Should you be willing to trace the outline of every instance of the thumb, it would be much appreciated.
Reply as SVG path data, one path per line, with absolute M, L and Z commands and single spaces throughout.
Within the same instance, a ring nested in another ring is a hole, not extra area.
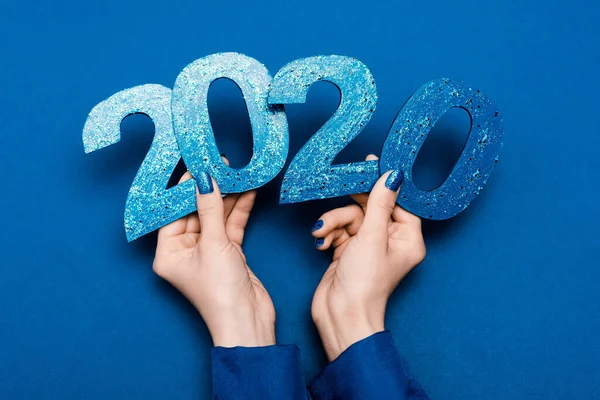
M 207 172 L 201 172 L 196 178 L 197 187 L 196 193 L 197 209 L 201 230 L 201 237 L 203 241 L 209 240 L 212 241 L 220 241 L 227 238 L 226 234 L 224 216 L 224 209 L 223 200 L 218 186 L 216 182 Z
M 396 200 L 402 183 L 404 178 L 403 172 L 398 170 L 392 170 L 382 175 L 376 183 L 369 196 L 367 204 L 367 208 L 363 224 L 361 229 L 366 234 L 379 234 L 384 233 L 387 237 L 387 227 L 396 204 Z

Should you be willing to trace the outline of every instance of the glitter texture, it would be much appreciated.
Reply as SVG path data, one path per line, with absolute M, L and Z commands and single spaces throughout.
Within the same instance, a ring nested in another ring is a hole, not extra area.
M 394 192 L 396 192 L 400 187 L 404 178 L 402 171 L 392 171 L 388 177 L 385 183 L 385 186 L 390 190 Z
M 218 53 L 197 60 L 186 66 L 176 79 L 173 91 L 172 107 L 175 136 L 185 162 L 192 175 L 196 176 L 203 171 L 208 172 L 218 183 L 222 193 L 237 193 L 257 188 L 269 182 L 281 171 L 287 158 L 289 139 L 287 120 L 282 106 L 270 106 L 267 102 L 268 89 L 272 79 L 267 69 L 258 61 L 242 54 L 234 53 Z M 231 168 L 224 163 L 216 144 L 210 121 L 207 105 L 207 95 L 211 83 L 220 78 L 228 78 L 239 86 L 245 100 L 253 132 L 253 155 L 248 165 L 240 169 Z
M 333 55 L 311 57 L 293 61 L 284 66 L 274 77 L 269 96 L 269 104 L 282 104 L 305 103 L 309 86 L 318 81 L 327 81 L 337 86 L 341 93 L 341 101 L 336 113 L 311 138 L 294 157 L 283 179 L 279 203 L 290 203 L 367 192 L 373 187 L 379 175 L 378 161 L 363 161 L 347 164 L 331 165 L 336 155 L 361 132 L 371 118 L 377 103 L 377 91 L 374 78 L 366 66 L 355 58 Z
M 120 126 L 123 119 L 130 115 L 138 113 L 147 115 L 153 120 L 155 127 L 155 135 L 150 148 L 134 179 L 127 198 L 125 210 L 125 230 L 128 241 L 132 241 L 173 221 L 188 214 L 196 209 L 195 194 L 195 180 L 189 180 L 166 190 L 170 177 L 180 158 L 178 147 L 173 133 L 171 113 L 171 90 L 160 85 L 148 84 L 121 91 L 100 103 L 92 109 L 86 121 L 83 132 L 84 151 L 88 153 L 107 147 L 120 141 Z
M 381 173 L 391 170 L 402 170 L 406 175 L 397 201 L 399 205 L 412 213 L 424 218 L 438 220 L 448 219 L 463 211 L 481 191 L 498 160 L 504 134 L 502 120 L 495 105 L 486 95 L 459 82 L 448 79 L 439 79 L 427 83 L 414 93 L 400 111 L 391 127 L 385 142 L 380 162 Z M 447 110 L 456 106 L 467 111 L 471 117 L 471 130 L 464 149 L 452 172 L 443 184 L 435 190 L 423 191 L 417 188 L 412 181 L 412 167 L 419 151 L 431 129 Z
M 95 106 L 87 118 L 83 132 L 84 151 L 90 153 L 119 142 L 121 121 L 129 115 L 138 113 L 148 115 L 155 123 L 155 135 L 151 146 L 130 188 L 125 207 L 125 230 L 129 242 L 196 210 L 194 179 L 167 189 L 168 181 L 182 156 L 193 176 L 212 176 L 219 184 L 222 193 L 236 193 L 258 188 L 273 179 L 283 168 L 288 154 L 289 134 L 283 104 L 304 103 L 310 86 L 317 81 L 328 81 L 340 89 L 341 101 L 334 115 L 314 134 L 293 159 L 281 183 L 280 204 L 320 199 L 370 191 L 381 173 L 391 170 L 399 170 L 405 176 L 397 201 L 403 208 L 424 218 L 441 220 L 452 217 L 463 211 L 481 191 L 498 160 L 504 132 L 501 118 L 494 103 L 480 91 L 449 79 L 432 80 L 415 92 L 399 112 L 388 134 L 380 160 L 331 165 L 337 154 L 362 131 L 370 120 L 377 104 L 377 90 L 374 78 L 366 66 L 354 58 L 333 55 L 304 58 L 288 63 L 272 78 L 264 65 L 249 57 L 236 53 L 220 53 L 201 58 L 188 65 L 178 76 L 173 91 L 161 85 L 148 84 L 121 91 Z M 220 78 L 230 79 L 240 87 L 247 107 L 253 132 L 253 155 L 248 165 L 240 169 L 232 169 L 224 163 L 217 147 L 208 114 L 207 97 L 210 84 Z M 454 107 L 465 109 L 471 117 L 471 130 L 464 149 L 451 174 L 441 186 L 431 191 L 421 191 L 412 182 L 412 166 L 431 129 L 447 110 Z
M 207 173 L 203 172 L 198 175 L 197 174 L 196 181 L 197 185 L 199 194 L 203 195 L 213 193 L 214 189 L 212 179 Z
M 313 226 L 311 229 L 312 232 L 316 231 L 320 229 L 324 226 L 324 221 L 321 219 L 319 219 Z

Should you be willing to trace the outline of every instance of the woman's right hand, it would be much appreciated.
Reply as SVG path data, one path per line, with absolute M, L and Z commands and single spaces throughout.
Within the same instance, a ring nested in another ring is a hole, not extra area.
M 384 317 L 388 299 L 403 277 L 424 259 L 426 251 L 421 229 L 420 218 L 399 207 L 396 200 L 403 178 L 401 171 L 388 171 L 377 182 L 370 194 L 361 194 L 352 196 L 356 204 L 332 210 L 324 214 L 314 226 L 312 234 L 316 239 L 316 247 L 322 251 L 335 246 L 333 259 L 316 290 L 312 304 L 312 315 L 321 337 L 329 360 L 333 360 L 352 344 L 373 334 L 384 330 Z M 369 155 L 368 160 L 377 158 Z

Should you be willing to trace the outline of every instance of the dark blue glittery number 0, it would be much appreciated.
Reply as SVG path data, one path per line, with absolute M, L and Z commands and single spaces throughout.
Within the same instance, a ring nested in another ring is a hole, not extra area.
M 335 113 L 318 132 L 314 134 L 293 159 L 283 180 L 280 198 L 280 203 L 291 203 L 370 191 L 379 174 L 378 161 L 363 161 L 340 165 L 331 165 L 336 155 L 362 131 L 371 118 L 377 104 L 377 92 L 374 79 L 368 68 L 355 58 L 333 55 L 331 56 L 319 56 L 296 60 L 284 66 L 274 77 L 269 95 L 269 104 L 281 104 L 304 103 L 309 87 L 317 81 L 327 81 L 337 86 L 341 93 L 341 102 Z
M 272 79 L 267 69 L 258 61 L 242 54 L 234 53 L 218 53 L 199 59 L 186 66 L 177 78 L 174 86 L 172 104 L 174 131 L 182 156 L 191 173 L 195 176 L 202 171 L 208 172 L 217 182 L 222 193 L 237 193 L 257 188 L 269 182 L 282 170 L 287 157 L 289 140 L 287 120 L 282 106 L 270 106 L 267 101 L 268 89 Z M 228 78 L 239 86 L 246 102 L 253 133 L 253 153 L 249 164 L 239 170 L 226 165 L 220 155 L 211 125 L 207 105 L 207 98 L 210 85 L 219 78 Z
M 125 228 L 127 239 L 131 241 L 157 229 L 164 225 L 188 214 L 196 209 L 195 194 L 195 180 L 189 180 L 167 189 L 168 182 L 180 158 L 180 154 L 173 132 L 170 106 L 171 100 L 171 90 L 160 85 L 148 84 L 121 91 L 95 106 L 90 113 L 86 121 L 83 132 L 84 149 L 87 154 L 116 143 L 120 141 L 120 126 L 123 119 L 132 114 L 144 114 L 150 117 L 155 125 L 155 135 L 149 150 L 136 175 L 128 194 L 125 210 Z
M 501 118 L 494 103 L 480 91 L 455 81 L 447 79 L 430 81 L 414 93 L 400 111 L 391 127 L 384 145 L 380 163 L 382 172 L 393 169 L 403 170 L 405 178 L 397 201 L 399 205 L 416 215 L 429 219 L 441 220 L 453 217 L 466 208 L 482 189 L 498 160 L 504 133 Z M 446 111 L 456 106 L 467 111 L 471 118 L 471 130 L 463 151 L 452 172 L 441 186 L 432 191 L 422 191 L 415 186 L 412 180 L 412 167 L 419 151 L 434 124 L 443 116 Z

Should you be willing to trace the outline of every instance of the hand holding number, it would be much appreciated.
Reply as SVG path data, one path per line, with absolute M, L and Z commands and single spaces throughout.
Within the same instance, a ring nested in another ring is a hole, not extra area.
M 395 202 L 402 182 L 402 172 L 390 171 L 380 178 L 370 194 L 360 194 L 352 196 L 358 204 L 332 210 L 324 214 L 313 228 L 313 234 L 317 239 L 317 249 L 324 250 L 333 245 L 335 249 L 332 262 L 323 277 L 314 295 L 312 306 L 312 315 L 321 337 L 329 360 L 335 359 L 347 348 L 354 343 L 384 329 L 384 318 L 387 300 L 404 276 L 424 259 L 426 251 L 421 230 L 420 219 L 399 207 Z M 368 160 L 377 158 L 369 155 Z
M 174 286 L 196 307 L 208 327 L 215 346 L 233 347 L 238 346 L 255 347 L 275 344 L 275 310 L 269 294 L 248 266 L 241 247 L 245 228 L 256 197 L 256 191 L 228 195 L 223 200 L 218 185 L 211 177 L 203 172 L 196 194 L 198 211 L 165 226 L 159 230 L 156 254 L 153 267 L 155 272 Z M 182 182 L 192 177 L 188 171 L 182 178 Z

